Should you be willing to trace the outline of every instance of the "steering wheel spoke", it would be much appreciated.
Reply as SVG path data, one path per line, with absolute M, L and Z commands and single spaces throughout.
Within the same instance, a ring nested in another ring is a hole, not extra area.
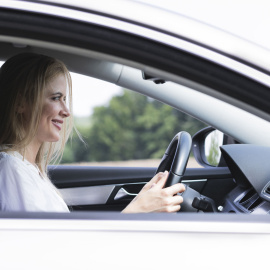
M 189 133 L 182 131 L 175 135 L 173 139 L 166 150 L 165 153 L 157 170 L 156 173 L 166 170 L 170 172 L 166 183 L 166 187 L 173 185 L 177 183 L 181 182 L 183 176 L 185 172 L 191 149 L 192 143 L 192 139 Z
M 189 157 L 191 149 L 192 143 L 192 139 L 189 133 L 182 131 L 175 135 L 175 136 L 169 145 L 164 154 L 160 164 L 156 172 L 156 173 L 165 171 L 165 170 L 169 171 L 168 178 L 165 187 L 168 187 L 177 183 L 181 182 L 183 176 L 185 172 Z M 185 191 L 182 195 L 185 201 L 181 205 L 181 211 L 198 211 L 195 209 L 191 206 L 192 203 L 190 195 L 189 197 L 190 192 L 186 192 L 188 196 L 185 196 Z M 188 199 L 185 198 L 188 197 Z M 190 201 L 189 199 L 190 196 Z

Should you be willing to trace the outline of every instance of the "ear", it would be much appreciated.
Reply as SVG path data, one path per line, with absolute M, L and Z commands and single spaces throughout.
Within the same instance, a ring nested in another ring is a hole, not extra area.
M 26 109 L 25 102 L 22 98 L 18 103 L 17 107 L 16 108 L 16 112 L 20 114 L 21 114 L 25 113 Z
M 18 105 L 17 107 L 17 111 L 16 109 L 17 113 L 21 114 L 25 112 L 25 106 L 21 105 Z

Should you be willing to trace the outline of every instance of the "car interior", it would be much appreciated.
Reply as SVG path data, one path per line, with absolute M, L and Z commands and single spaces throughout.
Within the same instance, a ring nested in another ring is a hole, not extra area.
M 230 136 L 223 135 L 220 160 L 214 165 L 209 164 L 205 152 L 205 144 L 207 136 L 216 130 L 210 126 L 200 131 L 191 139 L 189 134 L 185 135 L 180 129 L 180 138 L 174 139 L 164 155 L 159 168 L 147 167 L 102 167 L 95 166 L 51 165 L 48 171 L 53 182 L 60 190 L 65 200 L 73 211 L 121 211 L 138 193 L 145 183 L 149 181 L 157 171 L 169 170 L 176 175 L 176 182 L 181 180 L 186 186 L 186 191 L 183 195 L 184 201 L 181 211 L 186 212 L 235 213 L 267 213 L 270 209 L 270 205 L 268 201 L 270 197 L 270 185 L 259 172 L 265 173 L 264 170 L 256 170 L 256 176 L 248 164 L 260 165 L 254 152 L 269 154 L 269 150 L 263 147 L 253 146 L 247 149 L 245 144 L 241 144 Z M 111 82 L 148 95 L 152 97 L 162 99 L 152 89 L 162 90 L 168 93 L 178 93 L 172 96 L 179 109 L 189 111 L 190 102 L 194 97 L 185 95 L 187 91 L 193 91 L 188 87 L 167 81 L 167 78 L 156 76 L 147 71 L 103 59 L 97 59 L 55 50 L 44 49 L 39 47 L 15 43 L 0 42 L 1 60 L 5 60 L 12 55 L 24 51 L 47 54 L 63 60 L 71 71 Z M 186 168 L 191 148 L 197 161 L 203 168 Z M 181 167 L 182 173 L 174 171 L 176 166 Z M 243 161 L 243 156 L 249 156 L 250 160 Z M 166 102 L 173 105 L 170 96 Z M 192 110 L 193 115 L 197 117 L 196 111 Z M 163 79 L 162 85 L 156 82 Z M 183 138 L 184 134 L 187 138 Z
M 262 84 L 213 62 L 180 50 L 121 32 L 107 30 L 93 25 L 88 27 L 76 22 L 66 24 L 56 19 L 51 19 L 47 24 L 34 14 L 29 22 L 22 27 L 6 24 L 6 33 L 0 38 L 0 61 L 4 61 L 13 55 L 22 52 L 33 52 L 45 54 L 62 60 L 70 71 L 109 82 L 142 94 L 167 104 L 208 124 L 210 127 L 200 131 L 192 138 L 181 130 L 169 143 L 159 167 L 112 167 L 53 165 L 49 166 L 49 174 L 53 182 L 60 190 L 72 211 L 121 211 L 136 195 L 145 183 L 149 181 L 157 171 L 167 169 L 177 177 L 171 181 L 183 181 L 187 190 L 183 195 L 185 202 L 182 207 L 182 212 L 241 213 L 268 213 L 270 209 L 270 183 L 265 175 L 269 175 L 265 163 L 270 153 L 267 147 L 253 145 L 249 147 L 244 143 L 268 144 L 268 138 L 260 135 L 262 131 L 269 132 L 269 127 L 265 123 L 269 109 L 267 103 L 259 101 L 264 100 L 263 94 L 257 99 L 258 90 L 262 93 L 268 87 Z M 210 164 L 206 156 L 206 138 L 217 129 L 223 132 L 220 158 L 216 164 Z M 242 121 L 243 117 L 249 118 L 253 125 L 252 139 L 249 135 L 250 126 L 244 123 L 241 129 L 232 128 L 232 118 L 235 123 Z M 201 168 L 186 168 L 191 149 Z M 79 29 L 78 35 L 68 36 L 66 32 L 60 30 L 69 27 L 75 32 Z M 18 20 L 30 20 L 27 16 L 22 14 Z M 46 27 L 55 30 L 45 32 Z M 43 40 L 37 37 L 42 34 Z M 106 35 L 110 35 L 109 41 Z

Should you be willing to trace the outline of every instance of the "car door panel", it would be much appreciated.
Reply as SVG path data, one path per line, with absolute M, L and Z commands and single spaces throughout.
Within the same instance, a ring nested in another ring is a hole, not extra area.
M 120 211 L 138 194 L 141 189 L 155 174 L 156 168 L 149 167 L 107 167 L 85 166 L 69 166 L 61 165 L 59 166 L 50 166 L 49 170 L 49 174 L 53 182 L 59 189 L 68 205 L 74 210 Z M 183 180 L 183 184 L 187 185 L 192 188 L 205 195 L 211 194 L 216 194 L 213 199 L 218 201 L 226 195 L 228 191 L 234 187 L 234 182 L 228 168 L 187 168 Z M 218 188 L 222 185 L 222 189 Z

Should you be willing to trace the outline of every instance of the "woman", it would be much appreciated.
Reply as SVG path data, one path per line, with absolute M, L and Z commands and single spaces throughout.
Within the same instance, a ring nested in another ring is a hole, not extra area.
M 0 211 L 30 211 L 69 212 L 68 208 L 57 189 L 52 184 L 47 175 L 47 166 L 50 162 L 61 159 L 65 144 L 72 129 L 72 102 L 71 77 L 65 65 L 60 61 L 47 56 L 30 53 L 24 53 L 15 56 L 6 61 L 0 69 Z M 169 172 L 158 173 L 149 183 L 147 183 L 135 199 L 124 209 L 122 213 L 150 212 L 159 211 L 174 212 L 179 210 L 182 197 L 176 194 L 184 191 L 184 186 L 179 184 L 163 189 Z

